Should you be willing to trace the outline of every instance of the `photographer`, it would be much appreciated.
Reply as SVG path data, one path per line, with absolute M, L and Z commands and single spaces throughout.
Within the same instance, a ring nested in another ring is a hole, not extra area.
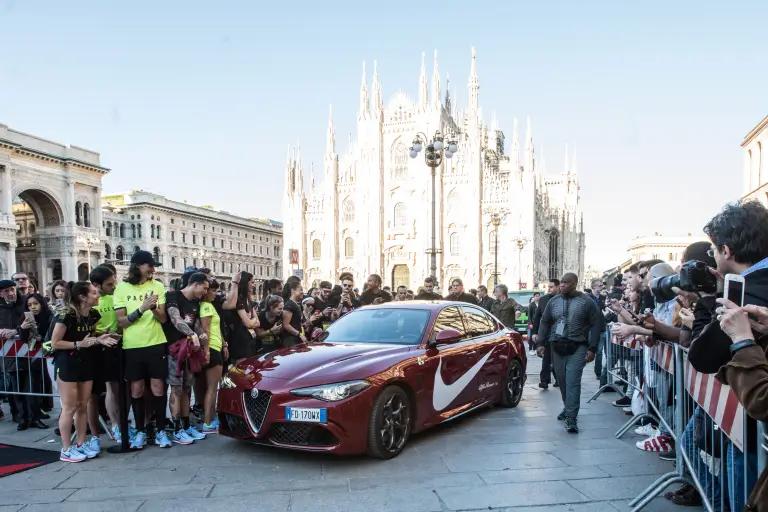
M 739 274 L 745 277 L 744 305 L 748 312 L 753 306 L 768 307 L 768 210 L 757 201 L 744 201 L 728 205 L 705 226 L 704 230 L 712 242 L 711 253 L 716 262 L 718 280 L 728 273 Z M 760 348 L 737 343 L 723 330 L 714 313 L 715 301 L 713 294 L 701 298 L 694 311 L 693 338 L 688 360 L 696 370 L 705 373 L 717 373 L 717 378 L 731 386 L 750 416 L 757 412 L 754 406 L 755 400 L 764 404 L 766 399 L 759 394 L 759 386 L 764 386 L 764 378 L 759 377 L 760 371 L 765 372 L 766 363 Z M 731 443 L 728 448 L 727 459 L 728 486 L 732 510 L 743 510 L 745 506 L 740 490 L 745 487 L 745 479 L 749 484 L 756 479 L 756 453 L 750 451 L 747 458 L 747 474 L 744 476 L 744 454 Z M 765 480 L 755 489 L 752 496 L 765 493 Z M 752 332 L 751 339 L 763 343 L 758 332 Z M 727 312 L 720 308 L 723 315 Z

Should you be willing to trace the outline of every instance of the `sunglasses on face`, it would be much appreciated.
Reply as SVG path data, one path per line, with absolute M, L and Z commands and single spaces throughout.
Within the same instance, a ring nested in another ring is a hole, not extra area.
M 343 284 L 343 282 L 341 286 L 344 288 L 350 288 L 354 285 L 350 284 Z
M 27 275 L 22 277 L 18 277 L 14 278 L 14 281 L 27 281 L 28 279 Z

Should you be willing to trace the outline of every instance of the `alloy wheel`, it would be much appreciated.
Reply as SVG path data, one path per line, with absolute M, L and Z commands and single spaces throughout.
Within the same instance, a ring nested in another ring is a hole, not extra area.
M 405 397 L 398 393 L 389 397 L 382 410 L 380 429 L 379 427 L 381 444 L 383 448 L 389 452 L 396 452 L 402 449 L 408 437 L 411 422 L 409 406 Z

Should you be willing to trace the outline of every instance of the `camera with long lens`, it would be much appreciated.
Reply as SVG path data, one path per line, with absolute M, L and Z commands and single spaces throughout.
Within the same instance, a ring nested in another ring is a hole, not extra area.
M 708 269 L 707 265 L 703 262 L 696 260 L 692 260 L 684 263 L 680 269 L 679 274 L 671 275 L 654 279 L 651 285 L 651 289 L 652 293 L 658 302 L 667 302 L 676 298 L 677 294 L 673 290 L 673 288 L 678 288 L 683 291 L 698 293 L 713 293 L 717 291 L 717 279 Z

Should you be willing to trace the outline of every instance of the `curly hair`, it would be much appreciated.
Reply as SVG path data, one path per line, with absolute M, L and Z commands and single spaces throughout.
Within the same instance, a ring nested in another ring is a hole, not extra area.
M 733 254 L 735 262 L 743 264 L 754 264 L 768 257 L 768 210 L 757 200 L 747 200 L 728 204 L 703 227 L 704 232 L 720 250 L 726 245 Z

